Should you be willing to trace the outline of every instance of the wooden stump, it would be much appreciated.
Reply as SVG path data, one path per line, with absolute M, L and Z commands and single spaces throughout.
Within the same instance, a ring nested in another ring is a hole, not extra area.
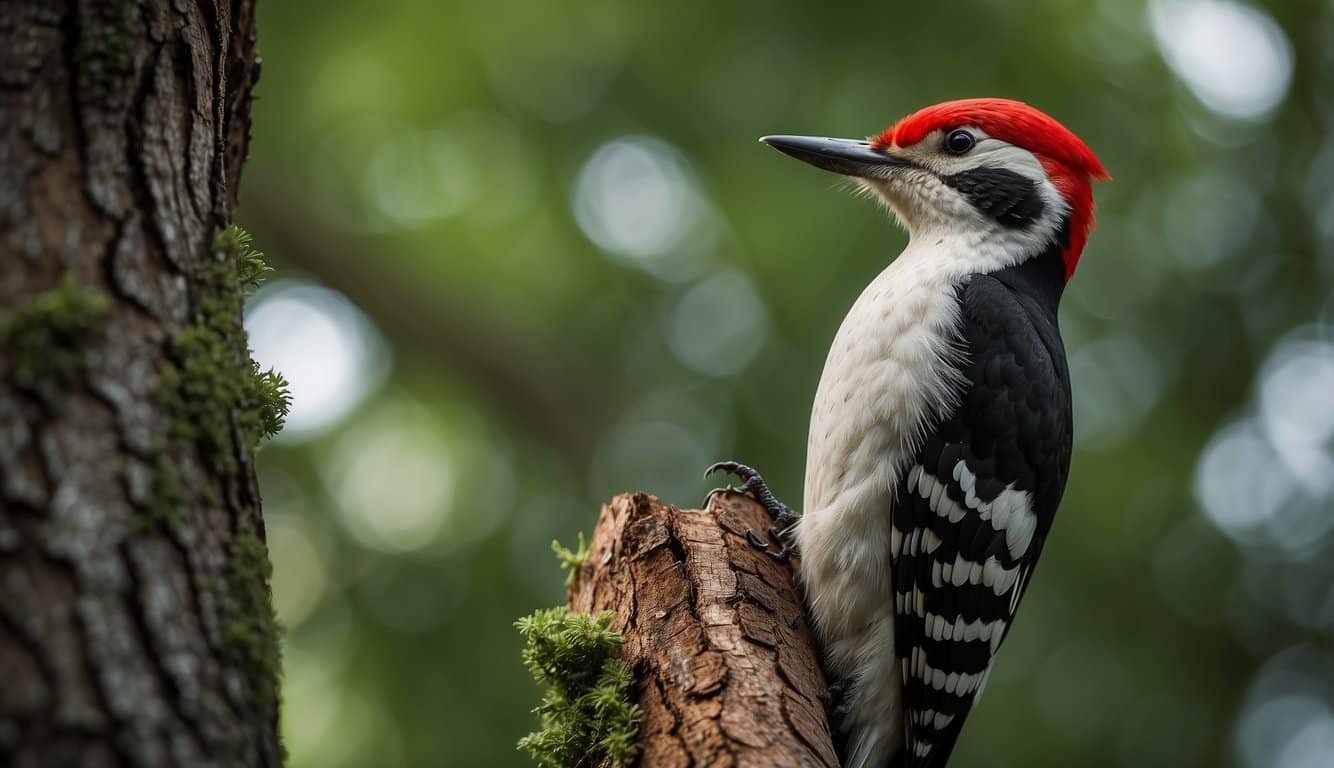
M 602 509 L 585 563 L 576 573 L 569 594 L 569 608 L 582 612 L 614 611 L 613 627 L 625 637 L 623 655 L 635 673 L 635 694 L 642 711 L 640 765 L 672 767 L 781 766 L 838 766 L 821 696 L 826 684 L 791 569 L 748 544 L 746 530 L 765 531 L 770 523 L 764 510 L 750 498 L 732 493 L 716 495 L 708 510 L 680 510 L 644 493 L 620 495 Z

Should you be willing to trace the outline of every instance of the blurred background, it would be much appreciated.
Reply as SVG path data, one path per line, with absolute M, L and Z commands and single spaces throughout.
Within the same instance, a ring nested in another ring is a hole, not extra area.
M 1305 768 L 1334 765 L 1334 41 L 1334 2 L 1255 3 L 1226 0 L 1002 0 L 938 3 L 710 3 L 269 0 L 259 3 L 264 66 L 239 218 L 278 269 L 247 310 L 254 356 L 288 376 L 295 400 L 285 433 L 262 450 L 261 466 L 278 610 L 287 627 L 284 726 L 292 766 L 523 766 L 514 741 L 533 727 L 538 691 L 521 666 L 515 617 L 563 600 L 563 580 L 548 545 L 591 529 L 600 503 L 621 490 L 647 489 L 678 505 L 696 505 L 709 486 L 699 475 L 712 460 L 735 457 L 761 467 L 781 497 L 799 501 L 808 410 L 827 347 L 848 305 L 905 241 L 877 205 L 848 196 L 840 183 L 755 143 L 770 132 L 864 137 L 918 107 L 958 96 L 1007 95 L 1041 106 L 1088 140 L 1116 178 L 1097 188 L 1100 224 L 1062 306 L 1077 414 L 1075 463 L 1064 503 L 1026 606 L 956 753 L 958 766 L 1215 766 Z

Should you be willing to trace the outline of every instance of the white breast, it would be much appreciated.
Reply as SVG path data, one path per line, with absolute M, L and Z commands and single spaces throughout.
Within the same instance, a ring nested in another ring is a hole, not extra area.
M 932 241 L 929 248 L 916 247 L 916 240 L 866 288 L 847 315 L 831 348 L 814 402 L 808 446 L 803 515 L 795 535 L 802 554 L 801 574 L 812 616 L 833 675 L 847 682 L 852 711 L 850 757 L 861 751 L 868 761 L 890 753 L 902 742 L 900 670 L 894 655 L 894 606 L 890 563 L 892 502 L 904 470 L 919 447 L 925 431 L 958 403 L 960 350 L 953 345 L 960 319 L 958 283 L 977 269 L 976 243 Z M 875 722 L 857 723 L 857 719 L 874 718 Z
M 815 398 L 809 437 L 802 521 L 797 534 L 802 556 L 802 575 L 815 617 L 825 635 L 843 635 L 854 631 L 893 603 L 889 582 L 890 508 L 902 469 L 918 446 L 923 430 L 954 405 L 957 395 L 957 352 L 950 343 L 958 323 L 957 277 L 938 263 L 939 252 L 915 252 L 911 246 L 866 288 L 846 317 L 832 345 Z

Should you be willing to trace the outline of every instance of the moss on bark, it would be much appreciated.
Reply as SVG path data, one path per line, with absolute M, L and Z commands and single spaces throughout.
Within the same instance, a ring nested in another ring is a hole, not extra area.
M 10 353 L 12 381 L 25 389 L 38 390 L 69 383 L 82 368 L 85 342 L 100 331 L 109 307 L 109 298 L 100 290 L 81 284 L 73 273 L 66 273 L 55 288 L 34 297 L 0 320 L 0 344 Z
M 173 421 L 157 458 L 149 521 L 177 525 L 188 501 L 171 455 L 197 448 L 202 459 L 219 477 L 234 474 L 239 454 L 250 451 L 280 431 L 291 401 L 286 381 L 273 369 L 264 370 L 251 359 L 241 318 L 243 296 L 258 286 L 269 269 L 261 253 L 251 246 L 249 235 L 234 225 L 217 234 L 210 260 L 199 279 L 200 295 L 192 322 L 171 338 L 171 362 L 163 369 L 158 382 L 158 398 Z M 199 490 L 206 501 L 213 501 L 214 489 L 205 485 Z
M 234 225 L 216 235 L 210 261 L 198 278 L 199 296 L 193 321 L 170 340 L 171 360 L 159 377 L 158 395 L 171 420 L 170 430 L 156 460 L 153 493 L 148 523 L 178 526 L 189 503 L 187 487 L 180 478 L 174 456 L 193 449 L 216 477 L 234 476 L 239 459 L 281 430 L 290 402 L 286 381 L 274 369 L 264 370 L 251 359 L 242 322 L 243 297 L 258 286 L 269 269 L 261 253 L 253 248 L 248 234 Z M 257 707 L 275 703 L 279 695 L 280 663 L 280 627 L 273 609 L 270 588 L 271 565 L 257 522 L 257 510 L 243 509 L 229 545 L 225 584 L 219 585 L 225 617 L 224 641 L 251 669 L 252 693 Z M 204 501 L 212 503 L 217 492 L 206 483 L 197 490 Z
M 281 661 L 279 640 L 281 629 L 272 604 L 270 585 L 271 566 L 265 545 L 250 518 L 242 518 L 229 548 L 226 591 L 223 597 L 226 624 L 224 637 L 227 645 L 240 654 L 252 671 L 252 694 L 259 705 L 277 701 L 279 694 Z

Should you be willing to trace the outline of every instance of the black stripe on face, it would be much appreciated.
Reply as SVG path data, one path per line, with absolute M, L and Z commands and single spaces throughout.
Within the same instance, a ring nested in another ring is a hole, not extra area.
M 981 167 L 942 177 L 943 182 L 963 194 L 971 204 L 1008 228 L 1022 228 L 1031 225 L 1040 218 L 1045 208 L 1037 183 L 1022 174 L 1003 168 Z

